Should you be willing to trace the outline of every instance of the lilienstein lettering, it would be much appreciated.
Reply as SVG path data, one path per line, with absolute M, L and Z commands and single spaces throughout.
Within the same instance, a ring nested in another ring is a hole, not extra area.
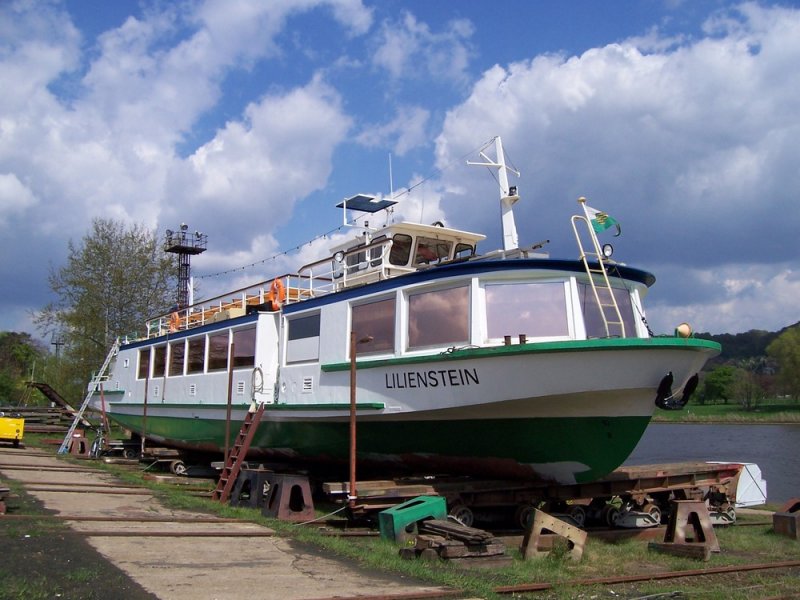
M 409 371 L 398 373 L 385 373 L 385 388 L 390 389 L 419 388 L 453 387 L 457 386 L 480 385 L 477 369 L 450 369 L 419 371 Z

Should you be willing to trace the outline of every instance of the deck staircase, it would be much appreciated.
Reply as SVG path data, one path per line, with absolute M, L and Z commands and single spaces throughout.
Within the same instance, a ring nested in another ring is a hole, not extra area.
M 83 422 L 83 416 L 94 394 L 99 390 L 102 383 L 108 379 L 106 373 L 112 360 L 117 354 L 120 344 L 119 338 L 117 338 L 111 348 L 100 370 L 95 374 L 90 383 L 87 394 L 82 404 L 76 413 L 74 419 L 67 432 L 57 452 L 59 454 L 64 454 L 68 452 L 71 440 L 79 423 Z
M 260 402 L 254 411 L 248 411 L 233 446 L 225 460 L 225 464 L 221 472 L 217 487 L 212 493 L 212 499 L 223 503 L 227 502 L 233 489 L 255 433 L 263 415 L 266 405 Z

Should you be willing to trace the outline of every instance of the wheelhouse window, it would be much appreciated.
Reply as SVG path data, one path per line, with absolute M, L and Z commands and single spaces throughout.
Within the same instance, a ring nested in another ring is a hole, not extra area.
M 227 370 L 228 366 L 229 338 L 228 330 L 226 332 L 209 335 L 208 342 L 209 349 L 208 354 L 208 372 L 215 371 Z
M 395 344 L 395 297 L 387 299 L 358 305 L 352 307 L 352 329 L 356 334 L 357 340 L 371 338 L 368 343 L 357 344 L 357 353 L 365 353 L 393 351 Z
M 436 345 L 455 344 L 466 344 L 469 340 L 469 290 L 467 286 L 419 293 L 409 295 L 409 321 L 408 326 L 409 348 L 416 348 Z
M 412 236 L 405 234 L 397 234 L 392 237 L 393 242 L 389 256 L 389 262 L 394 265 L 403 266 L 407 265 L 410 257 L 412 242 Z
M 139 361 L 137 377 L 139 379 L 144 379 L 148 378 L 149 374 L 150 366 L 150 357 L 151 351 L 149 347 L 148 348 L 139 349 L 139 356 L 138 354 Z
M 418 237 L 416 244 L 414 264 L 428 264 L 438 262 L 449 258 L 453 242 L 424 237 Z
M 320 314 L 305 316 L 290 319 L 287 324 L 287 350 L 286 359 L 287 363 L 292 363 L 318 360 L 319 356 L 320 328 Z
M 607 335 L 601 310 L 605 311 L 606 319 L 608 323 L 608 337 L 623 337 L 623 331 L 619 324 L 613 322 L 618 321 L 616 312 L 610 302 L 608 289 L 600 286 L 595 286 L 602 306 L 598 305 L 590 284 L 586 283 L 578 283 L 578 289 L 580 297 L 580 302 L 587 338 L 605 338 Z M 636 337 L 635 317 L 630 293 L 627 289 L 611 288 L 622 318 L 625 337 Z
M 253 326 L 252 328 L 233 330 L 233 336 L 234 350 L 233 367 L 238 368 L 253 367 L 255 364 L 255 338 L 256 330 Z
M 187 374 L 202 373 L 204 369 L 205 353 L 205 336 L 197 336 L 189 339 L 188 344 L 187 367 Z
M 487 332 L 490 339 L 498 339 L 508 335 L 515 337 L 522 333 L 530 338 L 553 337 L 561 337 L 569 335 L 565 286 L 563 282 L 531 283 L 487 284 L 485 288 L 486 295 Z
M 185 345 L 185 341 L 181 340 L 170 344 L 169 370 L 168 374 L 170 377 L 175 376 L 183 375 L 184 371 Z
M 454 260 L 462 260 L 474 256 L 475 252 L 475 246 L 470 244 L 462 243 L 457 243 L 454 253 Z
M 153 352 L 153 368 L 152 377 L 164 377 L 166 372 L 166 346 L 164 345 L 154 347 Z

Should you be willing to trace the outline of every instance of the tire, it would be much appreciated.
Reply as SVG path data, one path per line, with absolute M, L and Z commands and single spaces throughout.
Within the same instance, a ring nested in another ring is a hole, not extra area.
M 460 502 L 453 505 L 449 511 L 448 515 L 464 525 L 468 527 L 472 527 L 474 523 L 474 514 L 472 510 Z
M 187 468 L 184 462 L 180 460 L 175 460 L 170 463 L 169 468 L 171 472 L 175 475 L 180 476 L 187 476 Z
M 587 517 L 586 508 L 582 505 L 571 505 L 568 509 L 567 513 L 575 522 L 579 528 L 583 528 L 586 523 Z
M 126 459 L 134 459 L 139 457 L 139 452 L 131 448 L 127 448 L 123 450 L 123 457 Z
M 619 509 L 612 505 L 607 505 L 602 509 L 601 516 L 601 520 L 603 524 L 609 527 L 614 527 L 619 517 Z

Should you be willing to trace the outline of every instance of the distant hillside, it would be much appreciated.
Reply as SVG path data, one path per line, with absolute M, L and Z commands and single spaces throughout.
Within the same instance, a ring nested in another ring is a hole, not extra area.
M 789 328 L 800 325 L 799 321 L 794 325 L 788 326 L 776 332 L 770 332 L 762 330 L 752 330 L 737 334 L 724 334 L 696 333 L 695 337 L 714 341 L 722 344 L 722 354 L 718 357 L 717 362 L 725 362 L 731 360 L 737 360 L 766 355 L 766 349 L 772 341 Z

